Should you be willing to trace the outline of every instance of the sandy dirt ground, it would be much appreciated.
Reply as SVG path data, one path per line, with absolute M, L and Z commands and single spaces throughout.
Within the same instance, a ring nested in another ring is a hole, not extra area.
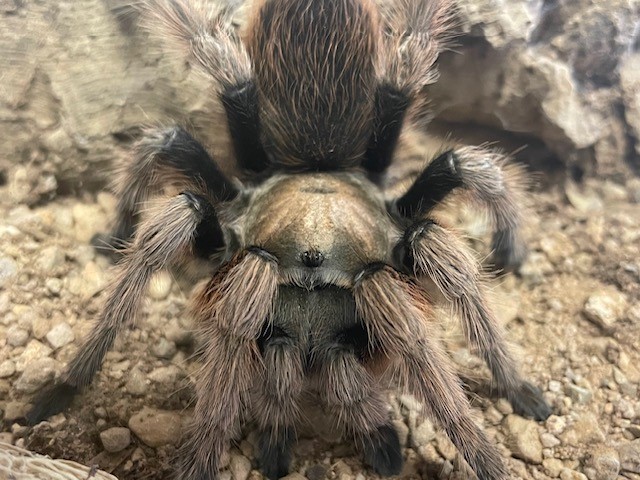
M 640 190 L 638 179 L 627 179 L 626 185 L 588 179 L 582 187 L 546 182 L 531 193 L 535 211 L 528 220 L 530 256 L 517 274 L 504 276 L 491 283 L 495 307 L 515 346 L 526 376 L 541 387 L 555 414 L 539 423 L 516 416 L 505 400 L 487 398 L 477 386 L 470 394 L 478 420 L 503 455 L 513 478 L 579 480 L 640 479 Z M 156 277 L 137 325 L 119 338 L 93 385 L 75 400 L 71 409 L 29 430 L 17 421 L 24 414 L 33 393 L 61 372 L 89 328 L 102 303 L 101 289 L 111 276 L 110 263 L 89 245 L 93 233 L 105 231 L 114 210 L 114 197 L 105 193 L 55 199 L 32 208 L 13 203 L 15 189 L 22 188 L 20 167 L 0 187 L 0 416 L 4 423 L 0 439 L 44 454 L 98 466 L 122 479 L 168 479 L 179 438 L 192 409 L 193 389 L 189 379 L 197 366 L 189 320 L 184 311 L 189 289 L 166 273 Z M 390 412 L 403 441 L 406 463 L 400 479 L 459 479 L 469 477 L 448 438 L 421 415 L 420 406 L 409 396 L 390 394 Z M 352 479 L 378 478 L 364 466 L 351 441 L 331 432 L 321 411 L 310 411 L 294 452 L 291 480 Z M 255 433 L 249 424 L 229 452 L 227 468 L 220 478 L 237 480 L 262 479 L 254 459 Z M 464 371 L 478 371 L 482 363 L 454 340 L 449 352 Z

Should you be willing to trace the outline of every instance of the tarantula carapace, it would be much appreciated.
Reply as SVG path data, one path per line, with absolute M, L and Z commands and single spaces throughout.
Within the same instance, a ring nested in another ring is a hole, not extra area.
M 501 456 L 472 419 L 469 403 L 447 356 L 434 338 L 430 320 L 432 307 L 424 285 L 434 285 L 456 309 L 468 340 L 488 364 L 497 392 L 510 400 L 516 412 L 544 420 L 550 412 L 538 389 L 522 379 L 484 295 L 478 267 L 465 242 L 429 215 L 452 191 L 463 191 L 489 212 L 495 228 L 493 244 L 497 264 L 517 264 L 524 252 L 519 230 L 522 219 L 516 202 L 518 185 L 498 152 L 468 147 L 449 150 L 433 159 L 400 198 L 385 198 L 385 175 L 396 152 L 401 130 L 415 124 L 424 104 L 420 100 L 424 86 L 436 80 L 434 62 L 448 40 L 453 8 L 450 0 L 398 0 L 377 6 L 369 0 L 266 0 L 254 8 L 244 37 L 238 36 L 227 20 L 227 11 L 213 16 L 183 0 L 149 0 L 142 6 L 156 26 L 188 51 L 194 61 L 216 80 L 236 160 L 244 173 L 242 182 L 228 180 L 202 145 L 181 127 L 148 130 L 119 178 L 117 219 L 113 237 L 128 244 L 96 326 L 57 384 L 37 398 L 28 420 L 33 423 L 65 408 L 78 390 L 90 383 L 119 332 L 132 321 L 153 273 L 200 257 L 211 265 L 209 280 L 193 297 L 192 311 L 201 334 L 203 366 L 196 382 L 197 400 L 192 431 L 185 440 L 178 479 L 217 479 L 220 461 L 241 412 L 248 412 L 260 428 L 258 462 L 269 479 L 287 474 L 301 395 L 311 388 L 334 414 L 334 419 L 361 448 L 366 463 L 380 475 L 399 474 L 403 461 L 398 436 L 386 414 L 384 390 L 389 381 L 420 399 L 427 413 L 440 424 L 477 475 L 483 479 L 504 479 L 508 475 Z

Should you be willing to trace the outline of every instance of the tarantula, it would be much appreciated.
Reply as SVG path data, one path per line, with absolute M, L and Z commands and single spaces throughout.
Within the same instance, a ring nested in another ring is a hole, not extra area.
M 489 212 L 495 228 L 493 247 L 498 265 L 513 265 L 524 256 L 516 177 L 503 167 L 505 157 L 493 151 L 470 147 L 447 150 L 431 161 L 402 196 L 387 200 L 384 190 L 385 177 L 396 151 L 402 129 L 414 125 L 422 109 L 422 88 L 436 80 L 435 61 L 449 39 L 453 7 L 452 0 L 396 0 L 378 8 L 369 0 L 267 0 L 254 8 L 244 37 L 236 34 L 224 12 L 213 16 L 183 0 L 144 2 L 145 11 L 167 35 L 185 48 L 198 65 L 215 79 L 237 163 L 244 173 L 243 182 L 227 179 L 205 148 L 182 127 L 151 129 L 142 139 L 120 177 L 114 238 L 129 242 L 95 327 L 58 382 L 37 398 L 27 420 L 32 424 L 67 407 L 76 393 L 91 382 L 118 333 L 133 320 L 153 272 L 201 258 L 212 267 L 206 284 L 195 295 L 191 306 L 203 343 L 193 427 L 184 444 L 179 479 L 217 479 L 220 460 L 241 413 L 248 411 L 259 427 L 258 461 L 266 476 L 273 479 L 288 474 L 301 394 L 312 388 L 362 450 L 365 462 L 380 475 L 399 474 L 403 461 L 399 438 L 386 414 L 384 389 L 388 381 L 416 396 L 433 419 L 439 423 L 480 479 L 504 479 L 508 475 L 500 455 L 471 417 L 471 408 L 452 365 L 433 336 L 426 285 L 435 285 L 458 314 L 467 339 L 489 366 L 497 393 L 506 397 L 518 413 L 543 420 L 551 413 L 539 390 L 522 378 L 484 294 L 479 269 L 466 244 L 430 214 L 453 191 L 464 191 Z

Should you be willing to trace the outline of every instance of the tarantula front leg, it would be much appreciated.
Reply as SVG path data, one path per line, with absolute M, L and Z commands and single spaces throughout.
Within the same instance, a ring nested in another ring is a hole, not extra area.
M 396 251 L 400 261 L 412 270 L 418 278 L 425 277 L 432 280 L 448 301 L 452 302 L 461 319 L 464 333 L 469 343 L 478 349 L 482 357 L 490 368 L 498 393 L 507 397 L 517 413 L 532 417 L 538 420 L 544 420 L 550 415 L 551 411 L 538 388 L 522 379 L 518 371 L 516 362 L 509 350 L 498 322 L 488 305 L 481 287 L 480 272 L 476 262 L 466 245 L 443 227 L 431 220 L 423 220 L 409 228 Z
M 398 434 L 388 418 L 385 399 L 375 377 L 346 345 L 335 345 L 325 351 L 318 360 L 320 367 L 320 377 L 319 388 L 322 400 L 334 413 L 339 425 L 345 429 L 347 433 L 353 436 L 364 454 L 364 462 L 380 475 L 387 476 L 400 474 L 404 462 Z
M 231 200 L 237 195 L 238 191 L 235 185 L 224 176 L 203 146 L 197 141 L 183 128 L 175 126 L 169 128 L 148 130 L 134 148 L 132 157 L 123 165 L 116 181 L 116 189 L 117 202 L 115 223 L 109 236 L 99 235 L 93 241 L 98 248 L 106 244 L 119 251 L 133 238 L 140 215 L 140 209 L 149 198 L 164 188 L 175 187 L 182 189 L 189 189 L 195 184 L 214 202 Z M 200 256 L 206 256 L 212 252 L 204 247 L 202 252 L 195 252 Z
M 273 480 L 286 476 L 289 472 L 292 445 L 295 439 L 295 423 L 299 416 L 299 398 L 301 394 L 304 380 L 304 356 L 301 344 L 303 340 L 293 324 L 287 328 L 271 323 L 265 327 L 258 343 L 264 363 L 264 374 L 259 380 L 252 397 L 253 414 L 259 426 L 258 459 L 261 470 L 266 477 Z
M 107 289 L 107 298 L 96 324 L 83 345 L 68 366 L 60 382 L 40 393 L 35 399 L 33 409 L 27 414 L 27 423 L 34 424 L 65 409 L 79 390 L 90 384 L 96 373 L 100 368 L 106 353 L 111 347 L 118 333 L 134 319 L 151 278 L 155 272 L 183 260 L 192 254 L 194 238 L 198 231 L 205 231 L 214 234 L 210 239 L 213 244 L 223 245 L 222 232 L 213 208 L 203 196 L 192 192 L 184 192 L 174 197 L 160 201 L 149 209 L 147 218 L 140 226 L 139 232 L 128 253 L 116 268 L 114 279 Z
M 359 275 L 354 286 L 354 295 L 359 314 L 365 323 L 372 343 L 377 346 L 381 353 L 392 359 L 393 377 L 398 380 L 402 387 L 424 404 L 427 411 L 442 426 L 449 437 L 479 478 L 483 480 L 502 480 L 507 478 L 507 472 L 498 451 L 488 440 L 483 432 L 473 421 L 469 403 L 449 361 L 438 344 L 431 339 L 427 326 L 428 320 L 425 314 L 430 307 L 410 282 L 388 266 L 372 265 Z
M 213 480 L 217 478 L 221 458 L 235 427 L 243 404 L 248 403 L 250 391 L 258 378 L 266 376 L 265 363 L 261 357 L 258 344 L 263 327 L 272 314 L 277 285 L 277 268 L 275 259 L 265 251 L 258 249 L 251 249 L 236 256 L 234 260 L 222 267 L 203 289 L 195 296 L 192 308 L 203 342 L 203 366 L 199 372 L 196 384 L 197 403 L 195 408 L 193 426 L 183 446 L 179 476 L 180 480 Z
M 455 189 L 463 189 L 469 193 L 473 201 L 486 209 L 495 229 L 492 240 L 493 262 L 497 268 L 512 269 L 520 265 L 526 256 L 526 246 L 521 236 L 522 216 L 519 207 L 522 172 L 516 166 L 507 164 L 507 158 L 499 153 L 491 150 L 477 147 L 462 147 L 442 153 L 428 165 L 405 194 L 395 202 L 398 212 L 404 217 L 414 219 L 423 218 Z

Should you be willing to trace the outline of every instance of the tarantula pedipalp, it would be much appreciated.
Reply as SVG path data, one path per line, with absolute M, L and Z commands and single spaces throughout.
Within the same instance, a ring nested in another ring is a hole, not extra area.
M 205 149 L 182 128 L 156 129 L 146 133 L 120 178 L 114 240 L 129 242 L 96 325 L 58 383 L 38 397 L 27 419 L 32 424 L 67 407 L 78 390 L 90 383 L 119 331 L 133 319 L 153 272 L 199 258 L 211 263 L 211 278 L 194 296 L 192 308 L 203 342 L 203 366 L 198 376 L 193 430 L 184 443 L 179 479 L 216 479 L 221 457 L 242 409 L 246 407 L 260 428 L 259 463 L 269 479 L 287 474 L 301 395 L 311 387 L 334 413 L 335 420 L 360 445 L 366 463 L 381 475 L 399 474 L 403 459 L 397 435 L 387 417 L 383 392 L 388 378 L 420 400 L 429 414 L 441 425 L 477 475 L 484 480 L 508 477 L 501 457 L 471 417 L 469 403 L 450 364 L 430 332 L 430 304 L 421 285 L 430 280 L 457 309 L 466 337 L 489 365 L 498 393 L 507 397 L 517 412 L 542 420 L 551 413 L 539 390 L 521 377 L 483 294 L 478 268 L 465 243 L 429 216 L 433 209 L 454 190 L 465 190 L 490 213 L 495 226 L 494 246 L 499 264 L 517 263 L 524 251 L 519 233 L 521 218 L 515 200 L 517 183 L 501 166 L 503 158 L 494 152 L 470 148 L 451 149 L 434 158 L 404 194 L 388 202 L 383 189 L 385 175 L 394 155 L 401 129 L 414 121 L 420 89 L 435 78 L 434 64 L 447 39 L 452 6 L 449 0 L 398 0 L 379 12 L 369 0 L 266 0 L 255 9 L 244 44 L 219 16 L 213 18 L 182 0 L 148 0 L 145 10 L 217 80 L 238 164 L 246 173 L 243 183 L 227 180 Z M 140 205 L 154 198 L 152 206 L 141 213 Z

